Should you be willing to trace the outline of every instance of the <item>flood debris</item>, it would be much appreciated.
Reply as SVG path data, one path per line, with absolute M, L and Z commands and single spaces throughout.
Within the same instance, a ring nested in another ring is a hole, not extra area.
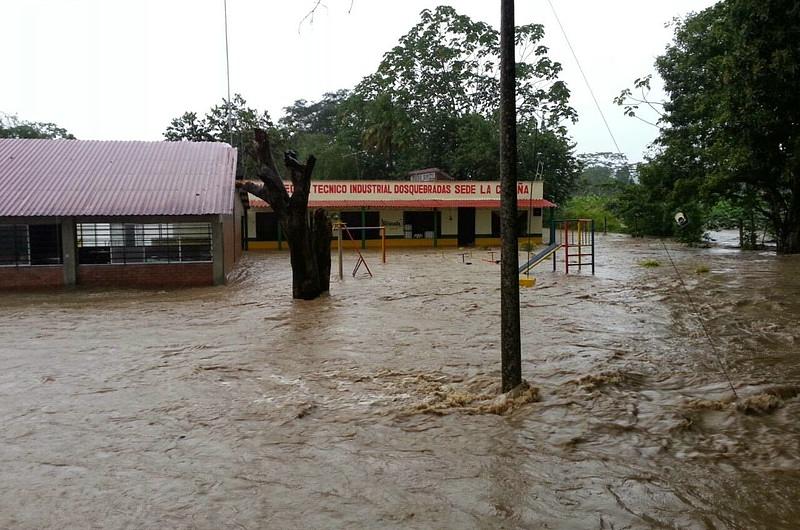
M 726 409 L 731 405 L 731 401 L 727 400 L 719 400 L 697 399 L 691 399 L 684 403 L 684 408 L 692 410 L 714 410 L 718 411 Z
M 297 413 L 295 417 L 297 419 L 301 419 L 311 414 L 317 409 L 317 405 L 313 403 L 305 403 L 300 409 Z
M 540 397 L 539 390 L 525 381 L 507 393 L 500 393 L 500 385 L 496 377 L 477 376 L 461 382 L 440 384 L 436 386 L 430 386 L 430 381 L 426 381 L 427 384 L 419 388 L 421 400 L 408 406 L 402 411 L 402 415 L 427 414 L 443 415 L 456 412 L 467 414 L 489 414 L 504 415 L 512 412 L 527 404 L 539 401 Z
M 782 399 L 774 395 L 766 393 L 760 393 L 743 399 L 737 402 L 736 409 L 744 414 L 757 415 L 761 415 L 768 414 L 783 406 L 784 402 Z
M 684 403 L 684 408 L 697 411 L 706 410 L 721 411 L 732 407 L 739 412 L 750 415 L 764 415 L 769 414 L 784 406 L 785 401 L 800 396 L 800 388 L 790 385 L 780 385 L 767 388 L 758 393 L 735 401 L 729 398 L 720 400 L 692 399 Z
M 585 375 L 571 382 L 588 391 L 593 391 L 606 386 L 620 386 L 632 383 L 641 377 L 640 375 L 628 373 L 620 371 L 605 371 L 598 373 Z
M 737 404 L 737 410 L 743 413 L 753 415 L 762 415 L 769 414 L 784 406 L 786 400 L 792 399 L 800 395 L 800 387 L 792 385 L 779 385 L 764 389 L 763 391 L 759 393 L 740 400 Z

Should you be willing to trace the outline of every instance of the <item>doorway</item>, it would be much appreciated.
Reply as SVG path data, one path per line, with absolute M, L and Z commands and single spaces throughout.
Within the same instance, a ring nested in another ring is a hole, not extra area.
M 475 242 L 475 208 L 469 208 L 459 207 L 457 212 L 458 218 L 458 246 L 472 246 Z

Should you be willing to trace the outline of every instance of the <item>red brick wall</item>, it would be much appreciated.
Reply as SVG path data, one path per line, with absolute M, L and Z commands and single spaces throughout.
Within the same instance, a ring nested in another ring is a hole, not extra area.
M 79 285 L 113 287 L 181 287 L 213 285 L 213 263 L 176 263 L 174 264 L 138 264 L 116 265 L 79 265 L 77 281 Z
M 0 267 L 0 289 L 21 289 L 61 287 L 64 283 L 64 275 L 63 266 L 25 266 L 21 267 Z

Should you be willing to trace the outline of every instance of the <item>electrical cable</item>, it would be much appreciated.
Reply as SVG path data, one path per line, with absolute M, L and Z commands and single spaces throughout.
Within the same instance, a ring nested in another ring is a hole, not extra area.
M 716 358 L 719 366 L 726 379 L 735 399 L 739 399 L 738 393 L 736 392 L 729 373 L 716 346 L 684 281 L 663 239 L 659 239 L 683 290 L 689 302 L 695 317 L 699 323 L 704 335 Z M 574 49 L 560 20 L 553 4 L 551 0 L 546 0 L 550 7 L 567 44 L 594 102 L 618 153 L 622 155 L 621 150 L 615 138 L 608 122 L 602 110 Z
M 554 6 L 551 0 L 547 0 L 558 25 L 574 59 L 598 111 L 613 142 L 618 152 L 621 152 L 618 144 L 613 134 L 609 124 L 589 82 L 589 81 L 573 48 L 565 30 L 557 14 Z
M 738 400 L 739 396 L 735 389 L 728 371 L 716 346 L 712 339 L 703 319 L 700 315 L 699 310 L 690 293 L 667 247 L 662 238 L 658 238 L 673 268 L 685 294 L 690 304 L 695 317 L 699 323 L 704 335 L 712 350 L 716 358 L 721 371 L 723 373 L 736 400 Z

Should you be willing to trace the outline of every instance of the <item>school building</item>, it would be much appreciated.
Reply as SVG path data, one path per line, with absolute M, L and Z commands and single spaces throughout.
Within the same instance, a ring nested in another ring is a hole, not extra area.
M 222 284 L 242 252 L 242 240 L 245 227 L 243 203 L 235 187 L 236 150 L 223 143 L 0 139 L 0 289 L 67 286 L 152 287 L 192 286 Z
M 309 208 L 326 208 L 330 214 L 350 227 L 385 227 L 387 247 L 433 247 L 496 246 L 500 244 L 500 181 L 455 181 L 436 168 L 412 172 L 408 181 L 313 181 L 309 199 Z M 253 250 L 287 248 L 276 217 L 266 202 L 252 195 L 248 195 L 247 228 L 248 249 Z M 517 183 L 520 237 L 531 237 L 537 242 L 541 242 L 543 210 L 556 206 L 543 198 L 543 181 L 526 181 Z M 373 247 L 380 244 L 380 230 L 352 231 L 356 243 L 364 247 Z M 292 184 L 286 183 L 287 191 L 292 192 Z

